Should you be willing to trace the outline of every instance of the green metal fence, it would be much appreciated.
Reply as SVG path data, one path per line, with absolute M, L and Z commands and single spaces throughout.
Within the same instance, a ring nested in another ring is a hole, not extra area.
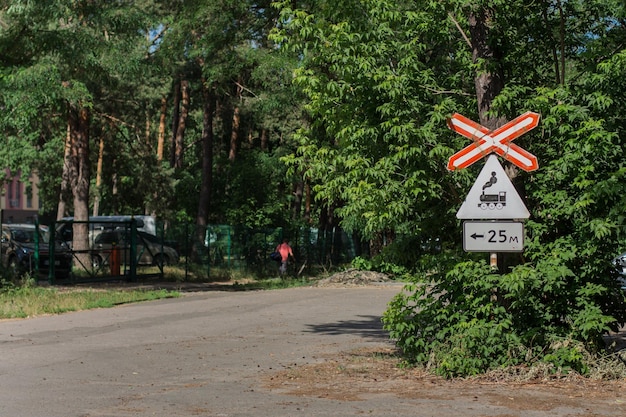
M 136 280 L 149 277 L 164 277 L 164 267 L 180 263 L 179 253 L 166 245 L 162 233 L 156 235 L 139 230 L 142 225 L 137 219 L 125 220 L 111 216 L 111 218 L 86 221 L 76 221 L 71 219 L 54 222 L 50 228 L 50 242 L 58 242 L 54 245 L 50 244 L 49 258 L 51 267 L 48 272 L 47 277 L 50 283 L 105 281 L 117 279 Z M 71 258 L 72 267 L 67 271 L 60 272 L 55 269 L 53 260 L 61 257 L 59 252 Z M 86 243 L 80 248 L 76 247 L 73 235 L 76 225 L 85 225 Z
M 48 280 L 51 284 L 119 280 L 137 281 L 155 277 L 173 277 L 178 280 L 219 279 L 236 274 L 258 278 L 277 276 L 279 264 L 270 259 L 269 255 L 283 239 L 287 238 L 293 249 L 296 261 L 289 264 L 289 275 L 297 276 L 319 272 L 351 261 L 357 254 L 358 243 L 340 229 L 322 230 L 307 228 L 288 230 L 281 228 L 252 229 L 247 227 L 228 225 L 212 225 L 200 227 L 190 223 L 158 222 L 150 233 L 141 230 L 141 222 L 134 219 L 122 220 L 113 218 L 105 220 L 78 222 L 69 219 L 53 222 L 47 229 L 52 244 L 48 245 L 37 242 L 33 256 L 35 268 L 27 272 L 41 280 Z M 72 248 L 74 224 L 86 223 L 88 238 L 87 248 Z M 70 267 L 59 267 L 66 264 Z
M 210 278 L 226 271 L 237 271 L 261 277 L 276 275 L 278 268 L 277 263 L 269 259 L 269 255 L 283 239 L 287 238 L 294 251 L 296 262 L 290 264 L 290 273 L 295 276 L 321 268 L 327 268 L 350 261 L 355 257 L 357 244 L 346 233 L 337 228 L 329 231 L 322 231 L 312 228 L 305 228 L 289 231 L 279 228 L 254 229 L 229 225 L 209 225 L 205 227 L 198 227 L 192 224 L 170 224 L 164 231 L 165 241 L 177 248 L 185 263 L 185 278 L 193 277 Z

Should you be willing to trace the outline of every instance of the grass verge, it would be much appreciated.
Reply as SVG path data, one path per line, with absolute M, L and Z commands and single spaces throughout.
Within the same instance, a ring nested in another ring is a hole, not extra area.
M 55 288 L 25 286 L 27 287 L 0 288 L 0 319 L 15 318 L 23 318 L 99 308 L 107 308 L 122 304 L 178 297 L 181 293 L 165 290 L 97 290 L 89 289 L 74 291 L 60 291 Z
M 168 298 L 180 297 L 181 293 L 175 290 L 157 289 L 153 290 L 143 289 L 88 288 L 67 290 L 53 287 L 40 287 L 27 279 L 17 284 L 4 281 L 0 282 L 0 319 L 6 319 L 23 318 L 100 308 L 109 308 L 117 305 Z M 307 279 L 284 278 L 264 279 L 259 280 L 237 277 L 241 279 L 230 280 L 220 288 L 224 291 L 240 291 L 273 290 L 309 285 L 311 281 Z

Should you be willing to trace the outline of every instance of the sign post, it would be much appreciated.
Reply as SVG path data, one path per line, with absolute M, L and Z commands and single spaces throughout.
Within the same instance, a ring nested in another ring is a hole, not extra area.
M 472 143 L 449 158 L 447 169 L 453 171 L 466 168 L 480 159 L 488 156 L 486 163 L 457 214 L 457 218 L 465 220 L 463 224 L 463 247 L 466 252 L 489 252 L 491 268 L 497 269 L 497 252 L 522 252 L 524 243 L 524 228 L 521 220 L 529 218 L 530 214 L 509 178 L 493 153 L 498 155 L 522 169 L 529 172 L 538 169 L 538 161 L 535 155 L 512 143 L 515 139 L 536 127 L 540 118 L 539 113 L 527 112 L 493 131 L 457 113 L 447 120 L 450 129 L 472 140 Z

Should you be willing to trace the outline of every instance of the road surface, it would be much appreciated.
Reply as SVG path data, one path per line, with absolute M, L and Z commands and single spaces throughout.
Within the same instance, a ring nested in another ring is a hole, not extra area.
M 343 400 L 326 396 L 298 395 L 269 387 L 266 383 L 271 376 L 324 362 L 336 355 L 358 349 L 390 348 L 391 344 L 381 327 L 380 318 L 388 302 L 402 288 L 396 284 L 351 288 L 298 288 L 270 291 L 236 292 L 198 292 L 178 298 L 61 315 L 0 322 L 0 417 L 45 417 L 206 416 L 217 417 L 264 416 L 270 417 L 295 416 L 525 416 L 626 415 L 625 405 L 619 402 L 619 393 L 589 411 L 589 403 L 548 404 L 544 407 L 518 407 L 513 399 L 506 405 L 500 398 L 513 398 L 509 391 L 489 397 L 466 391 L 458 395 L 448 389 L 440 395 L 419 395 L 419 382 L 413 395 L 399 395 L 386 391 Z M 480 389 L 499 391 L 499 387 Z

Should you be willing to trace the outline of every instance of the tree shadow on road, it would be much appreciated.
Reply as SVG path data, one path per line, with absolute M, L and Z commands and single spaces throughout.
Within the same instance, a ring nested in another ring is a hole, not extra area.
M 331 335 L 343 335 L 347 334 L 356 335 L 364 338 L 378 340 L 382 341 L 389 340 L 389 333 L 383 329 L 383 327 L 380 316 L 357 316 L 361 319 L 353 320 L 348 320 L 331 323 L 315 324 L 309 324 L 307 332 Z

